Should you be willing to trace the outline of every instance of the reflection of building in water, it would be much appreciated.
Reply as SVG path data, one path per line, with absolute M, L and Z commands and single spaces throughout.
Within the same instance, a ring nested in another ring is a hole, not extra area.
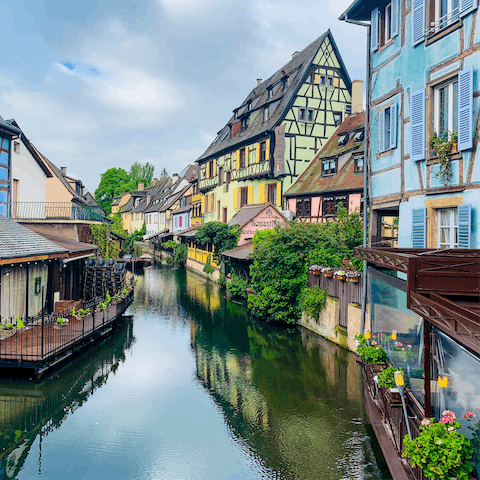
M 37 436 L 40 436 L 39 469 L 41 469 L 41 439 L 60 426 L 66 418 L 80 408 L 97 389 L 106 383 L 110 374 L 114 373 L 125 360 L 125 351 L 131 347 L 134 342 L 132 319 L 126 318 L 109 340 L 104 343 L 101 349 L 90 350 L 77 360 L 65 367 L 58 373 L 40 383 L 25 382 L 6 385 L 0 388 L 0 479 L 14 479 L 22 467 Z

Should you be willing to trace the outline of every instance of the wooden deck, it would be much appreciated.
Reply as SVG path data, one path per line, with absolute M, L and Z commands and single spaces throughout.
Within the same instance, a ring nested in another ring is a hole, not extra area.
M 133 300 L 133 292 L 121 302 L 115 305 L 109 305 L 105 313 L 97 312 L 93 315 L 88 315 L 82 319 L 69 318 L 69 322 L 67 326 L 61 329 L 54 328 L 54 323 L 42 323 L 39 319 L 35 325 L 31 325 L 24 328 L 7 338 L 0 337 L 0 367 L 16 367 L 32 369 L 38 374 L 52 367 L 88 344 L 100 338 L 112 329 L 112 323 L 121 317 Z

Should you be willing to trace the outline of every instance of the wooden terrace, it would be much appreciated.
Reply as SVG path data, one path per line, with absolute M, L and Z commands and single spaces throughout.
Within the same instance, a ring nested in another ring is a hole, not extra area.
M 58 313 L 45 317 L 37 319 L 32 323 L 19 330 L 14 334 L 8 337 L 0 337 L 0 367 L 30 369 L 40 376 L 47 370 L 62 362 L 67 358 L 84 347 L 101 338 L 112 330 L 112 324 L 122 316 L 133 300 L 133 289 L 127 296 L 118 303 L 108 305 L 105 312 L 99 311 L 79 319 L 65 313 Z M 60 329 L 56 328 L 56 321 L 58 317 L 69 318 L 68 325 Z M 92 301 L 90 305 L 84 305 L 94 311 L 99 302 Z

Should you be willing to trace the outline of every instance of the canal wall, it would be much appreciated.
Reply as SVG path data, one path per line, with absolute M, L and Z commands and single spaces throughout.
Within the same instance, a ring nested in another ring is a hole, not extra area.
M 186 268 L 195 272 L 211 280 L 218 281 L 220 277 L 221 273 L 219 268 L 212 266 L 214 268 L 214 272 L 212 274 L 208 274 L 203 271 L 205 264 L 197 261 L 197 260 L 191 258 L 187 258 Z

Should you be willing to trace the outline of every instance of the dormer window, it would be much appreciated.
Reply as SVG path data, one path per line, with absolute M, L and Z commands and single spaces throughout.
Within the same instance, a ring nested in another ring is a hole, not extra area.
M 247 105 L 247 111 L 251 111 L 252 106 L 250 101 Z
M 268 107 L 264 108 L 264 117 L 263 119 L 265 123 L 268 119 L 269 114 L 268 111 Z
M 217 134 L 217 135 L 214 140 L 213 143 L 215 143 L 219 140 L 220 134 Z
M 322 161 L 322 176 L 332 176 L 336 174 L 337 168 L 337 163 L 335 159 L 329 159 L 331 160 L 326 160 Z
M 223 134 L 220 141 L 226 140 L 224 139 L 227 137 L 229 133 L 228 129 L 227 131 L 223 133 Z
M 364 130 L 360 130 L 362 131 L 357 131 L 354 135 L 354 142 L 360 142 L 364 140 Z
M 270 88 L 268 89 L 267 90 L 267 99 L 271 99 L 272 97 L 272 89 Z
M 355 157 L 354 160 L 354 172 L 357 173 L 363 173 L 364 171 L 364 160 L 363 156 L 359 156 L 361 157 Z
M 285 91 L 288 85 L 288 78 L 284 78 L 283 80 L 282 78 L 282 91 Z
M 243 117 L 241 121 L 241 132 L 244 132 L 248 130 L 249 126 L 249 117 L 248 115 L 244 117 Z
M 347 134 L 342 134 L 340 135 L 339 136 L 337 142 L 339 146 L 343 146 L 347 144 L 349 139 L 349 135 Z

